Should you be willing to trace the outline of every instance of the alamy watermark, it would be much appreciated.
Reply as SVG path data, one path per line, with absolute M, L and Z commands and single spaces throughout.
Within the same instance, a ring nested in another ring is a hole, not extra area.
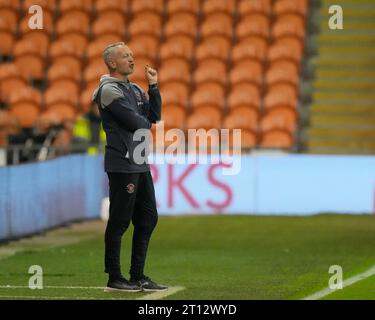
M 331 5 L 328 10 L 328 13 L 332 15 L 329 19 L 328 23 L 328 27 L 332 30 L 336 30 L 338 29 L 342 30 L 343 28 L 343 10 L 341 6 L 339 5 Z
M 329 274 L 333 274 L 329 279 L 328 283 L 328 287 L 332 290 L 344 289 L 343 288 L 343 270 L 341 266 L 339 265 L 331 265 L 328 270 Z
M 43 289 L 43 270 L 41 266 L 37 265 L 33 265 L 29 267 L 28 273 L 33 275 L 29 278 L 28 285 L 29 289 L 33 290 L 38 289 Z
M 188 129 L 185 133 L 183 130 L 176 128 L 165 130 L 164 122 L 160 121 L 156 126 L 155 135 L 155 140 L 148 129 L 139 129 L 134 132 L 133 140 L 139 142 L 132 152 L 132 158 L 135 163 L 140 164 L 148 163 L 153 164 L 218 164 L 220 163 L 225 165 L 222 169 L 224 175 L 234 175 L 239 173 L 241 168 L 241 129 L 219 129 L 213 128 L 206 130 L 202 128 L 198 129 Z M 155 151 L 150 154 L 150 150 Z M 156 143 L 154 147 L 154 140 Z
M 29 7 L 29 11 L 28 9 L 29 14 L 33 14 L 29 19 L 28 23 L 28 27 L 32 30 L 39 29 L 43 29 L 43 10 L 41 6 L 37 5 L 33 5 Z

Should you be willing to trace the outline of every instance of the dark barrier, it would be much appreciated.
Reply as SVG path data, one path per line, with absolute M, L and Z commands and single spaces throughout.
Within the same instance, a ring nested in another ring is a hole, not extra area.
M 103 156 L 91 156 L 83 154 L 63 157 L 43 162 L 4 167 L 0 167 L 0 240 L 9 238 L 13 238 L 35 233 L 71 221 L 99 217 L 101 202 L 104 195 L 105 185 L 102 162 Z

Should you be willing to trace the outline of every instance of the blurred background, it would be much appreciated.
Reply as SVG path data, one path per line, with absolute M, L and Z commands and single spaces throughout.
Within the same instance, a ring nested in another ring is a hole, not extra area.
M 193 194 L 216 194 L 220 200 L 211 206 L 201 206 L 187 196 L 179 180 L 174 181 L 172 169 L 153 167 L 154 178 L 160 184 L 179 189 L 182 196 L 172 199 L 167 191 L 158 191 L 165 200 L 165 212 L 174 212 L 175 203 L 183 204 L 177 212 L 210 212 L 226 210 L 230 213 L 288 213 L 344 210 L 369 213 L 374 211 L 372 156 L 375 152 L 375 3 L 371 0 L 226 0 L 0 0 L 0 163 L 3 167 L 3 201 L 9 221 L 14 203 L 5 205 L 10 193 L 12 172 L 25 176 L 16 165 L 59 158 L 30 175 L 44 182 L 42 176 L 53 176 L 60 181 L 45 181 L 44 189 L 68 180 L 54 192 L 60 197 L 61 190 L 69 190 L 77 206 L 73 211 L 86 210 L 89 216 L 98 216 L 99 203 L 105 191 L 97 191 L 93 185 L 100 185 L 106 191 L 106 180 L 102 176 L 102 155 L 106 141 L 96 106 L 91 103 L 91 96 L 106 68 L 102 60 L 103 49 L 110 43 L 123 41 L 134 51 L 136 68 L 130 80 L 147 89 L 143 65 L 148 64 L 158 69 L 163 103 L 163 118 L 166 128 L 193 129 L 225 128 L 242 130 L 243 171 L 240 180 L 222 180 L 231 185 L 230 191 L 215 181 L 214 172 L 201 168 L 196 171 L 208 177 L 212 192 L 197 178 L 186 183 Z M 328 13 L 331 5 L 340 5 L 343 12 L 343 29 L 330 29 L 329 20 L 340 12 Z M 35 3 L 43 9 L 43 29 L 30 29 L 29 22 L 36 23 L 37 12 L 28 10 Z M 322 185 L 337 191 L 335 196 L 316 206 L 310 203 L 321 197 Z M 98 156 L 79 161 L 79 169 L 64 156 L 72 154 Z M 81 188 L 86 196 L 87 210 L 72 191 Z M 269 153 L 290 156 L 285 160 L 260 158 Z M 229 203 L 236 204 L 231 210 L 224 206 Z M 15 179 L 14 186 L 16 195 L 19 180 Z M 61 204 L 62 212 L 71 212 Z M 351 185 L 353 189 L 337 190 Z M 67 172 L 75 176 L 70 181 Z

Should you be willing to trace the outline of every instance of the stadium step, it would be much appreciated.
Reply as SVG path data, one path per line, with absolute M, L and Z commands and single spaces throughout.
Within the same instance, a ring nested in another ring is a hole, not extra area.
M 338 129 L 320 127 L 317 127 L 309 129 L 308 133 L 311 139 L 316 138 L 324 139 L 328 136 L 333 139 L 341 139 L 350 140 L 366 139 L 370 141 L 375 141 L 375 129 L 352 129 L 336 128 Z
M 329 140 L 325 138 L 323 139 L 309 139 L 309 152 L 312 153 L 342 154 L 371 154 L 375 153 L 375 142 L 373 141 L 353 140 L 353 141 L 345 139 L 341 140 L 335 140 L 331 139 Z
M 338 114 L 342 113 L 347 114 L 353 113 L 354 114 L 368 114 L 372 116 L 375 116 L 375 106 L 373 103 L 369 103 L 366 107 L 366 105 L 356 105 L 352 103 L 346 104 L 347 105 L 340 103 L 336 104 L 313 104 L 311 107 L 312 111 L 318 113 L 323 113 L 328 114 L 333 113 Z
M 375 58 L 375 2 L 371 0 L 343 0 L 338 3 L 343 9 L 344 18 L 342 30 L 331 30 L 327 24 L 332 15 L 327 11 L 330 6 L 336 4 L 329 0 L 321 0 L 320 7 L 311 18 L 309 25 L 319 30 L 319 34 L 311 38 L 307 48 L 318 55 L 306 63 L 310 68 L 314 68 L 314 79 L 311 84 L 312 90 L 312 102 L 310 106 L 310 127 L 307 131 L 307 143 L 309 152 L 316 153 L 358 153 L 362 154 L 375 153 Z
M 332 91 L 328 92 L 318 91 L 313 93 L 313 97 L 314 101 L 334 101 L 354 103 L 360 102 L 364 102 L 372 104 L 375 104 L 375 92 L 369 92 L 361 93 L 360 95 L 356 92 L 350 92 L 352 91 L 344 92 L 336 92 Z
M 314 90 L 321 90 L 328 91 L 335 90 L 345 91 L 349 90 L 356 91 L 363 91 L 374 92 L 375 90 L 375 83 L 373 80 L 369 81 L 352 81 L 345 79 L 341 79 L 341 81 L 323 80 L 318 80 L 314 81 L 313 86 Z
M 340 128 L 344 127 L 349 128 L 375 128 L 375 115 L 368 115 L 367 113 L 358 115 L 350 114 L 338 114 L 316 113 L 314 111 L 310 118 L 311 122 L 312 128 L 316 127 L 320 127 L 324 126 L 325 127 Z

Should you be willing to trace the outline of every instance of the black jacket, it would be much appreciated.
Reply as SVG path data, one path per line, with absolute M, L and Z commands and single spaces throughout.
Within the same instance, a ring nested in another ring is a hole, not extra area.
M 101 118 L 107 141 L 105 152 L 105 172 L 120 172 L 131 173 L 146 172 L 150 170 L 147 161 L 147 156 L 149 152 L 149 144 L 143 137 L 141 141 L 135 141 L 137 138 L 136 132 L 149 138 L 151 125 L 161 119 L 161 97 L 157 85 L 150 86 L 148 92 L 149 98 L 139 86 L 133 83 L 107 76 L 102 76 L 99 87 L 94 91 L 93 98 L 99 107 Z

